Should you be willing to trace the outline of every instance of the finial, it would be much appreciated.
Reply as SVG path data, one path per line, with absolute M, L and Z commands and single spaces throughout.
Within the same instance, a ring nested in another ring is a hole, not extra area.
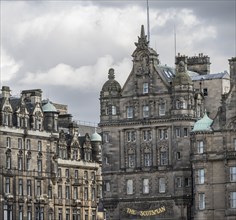
M 134 44 L 138 47 L 137 48 L 143 49 L 148 48 L 148 43 L 149 43 L 147 39 L 147 38 L 146 34 L 145 36 L 144 25 L 141 25 L 141 33 L 139 38 L 138 36 L 138 43 L 136 43 Z
M 140 38 L 145 38 L 145 36 L 144 25 L 141 26 L 141 31 Z
M 114 79 L 115 78 L 114 69 L 112 68 L 110 68 L 108 74 L 108 79 Z

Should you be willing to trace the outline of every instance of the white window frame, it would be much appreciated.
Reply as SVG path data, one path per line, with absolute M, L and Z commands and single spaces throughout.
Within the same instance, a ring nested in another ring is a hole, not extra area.
M 166 182 L 165 184 L 165 179 L 166 178 L 162 177 L 160 178 L 159 179 L 159 193 L 165 193 L 166 191 L 166 184 L 165 186 Z
M 205 171 L 202 167 L 202 169 L 198 169 L 198 184 L 204 184 L 205 182 Z
M 199 210 L 205 210 L 205 193 L 200 193 L 198 194 L 199 206 Z
M 236 191 L 234 192 L 230 192 L 230 208 L 236 209 Z
M 232 167 L 230 167 L 230 181 L 232 182 L 236 182 L 236 166 Z
M 149 91 L 149 85 L 146 81 L 144 84 L 143 82 L 143 94 L 147 94 Z
M 133 193 L 133 180 L 129 179 L 128 181 L 127 179 L 126 186 L 126 191 L 127 195 L 132 195 Z
M 117 111 L 116 106 L 112 105 L 112 115 L 116 115 L 117 113 Z
M 143 178 L 143 194 L 148 194 L 149 192 L 149 187 L 150 189 L 149 184 L 149 179 L 145 178 L 144 180 Z
M 167 103 L 163 102 L 159 104 L 159 116 L 164 116 L 166 111 L 166 104 Z
M 198 154 L 202 154 L 204 151 L 204 144 L 203 140 L 199 140 L 198 142 L 197 140 L 197 150 Z
M 144 153 L 144 166 L 146 167 L 150 167 L 151 165 L 151 153 Z
M 126 111 L 127 117 L 128 119 L 133 118 L 134 114 L 134 110 L 133 107 L 129 106 L 130 107 L 127 107 Z
M 145 118 L 149 117 L 149 106 L 147 105 L 143 105 L 143 118 Z

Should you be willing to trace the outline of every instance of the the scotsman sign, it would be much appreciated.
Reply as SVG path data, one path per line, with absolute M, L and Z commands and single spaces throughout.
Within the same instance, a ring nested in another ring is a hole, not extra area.
M 134 209 L 128 208 L 126 210 L 128 214 L 138 216 L 145 217 L 149 216 L 153 216 L 158 215 L 166 211 L 166 209 L 164 206 L 157 209 L 151 210 L 141 210 L 139 211 Z

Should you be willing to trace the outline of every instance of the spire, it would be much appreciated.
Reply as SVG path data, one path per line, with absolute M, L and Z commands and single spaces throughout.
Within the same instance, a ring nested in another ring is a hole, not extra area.
M 147 35 L 145 35 L 144 26 L 143 24 L 141 27 L 141 33 L 139 38 L 138 36 L 138 43 L 135 43 L 136 47 L 140 49 L 143 49 L 148 48 L 148 43 L 149 43 L 147 39 Z

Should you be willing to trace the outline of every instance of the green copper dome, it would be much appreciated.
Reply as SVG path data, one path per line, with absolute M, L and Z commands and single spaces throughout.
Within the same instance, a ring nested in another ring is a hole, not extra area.
M 211 125 L 213 121 L 213 120 L 208 117 L 206 113 L 205 113 L 202 119 L 201 119 L 196 122 L 192 131 L 194 132 L 197 131 L 212 131 L 211 126 Z
M 101 136 L 96 132 L 95 133 L 91 135 L 91 141 L 94 141 L 101 142 L 102 140 Z
M 43 112 L 58 112 L 54 105 L 48 101 L 45 105 L 42 106 L 42 108 Z

